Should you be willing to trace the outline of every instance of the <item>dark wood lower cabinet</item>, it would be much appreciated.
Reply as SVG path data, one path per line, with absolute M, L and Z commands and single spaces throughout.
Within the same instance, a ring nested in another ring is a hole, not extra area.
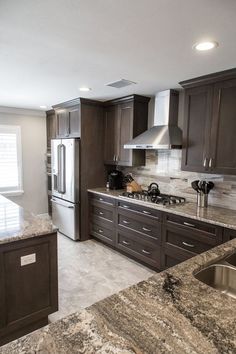
M 57 262 L 57 234 L 56 233 L 28 239 L 7 243 L 0 246 L 0 346 L 7 342 L 47 324 L 49 314 L 58 310 L 58 285 Z
M 236 238 L 236 230 L 228 230 L 212 224 L 164 212 L 136 204 L 121 200 L 116 200 L 109 197 L 102 197 L 90 192 L 90 235 L 96 238 L 139 261 L 157 270 L 163 270 L 182 262 L 233 238 Z

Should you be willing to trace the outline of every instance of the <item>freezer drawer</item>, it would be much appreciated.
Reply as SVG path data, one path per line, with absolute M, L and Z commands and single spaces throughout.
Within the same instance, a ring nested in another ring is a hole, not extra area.
M 53 224 L 58 228 L 61 233 L 69 237 L 74 240 L 79 240 L 80 238 L 80 217 L 79 208 L 80 208 L 79 204 L 75 204 L 53 197 L 52 198 L 52 216 Z

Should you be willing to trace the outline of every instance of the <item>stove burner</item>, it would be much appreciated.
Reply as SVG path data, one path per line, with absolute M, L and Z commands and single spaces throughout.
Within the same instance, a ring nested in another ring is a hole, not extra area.
M 172 205 L 181 204 L 185 202 L 185 198 L 182 197 L 165 194 L 155 195 L 149 195 L 148 191 L 144 190 L 141 192 L 123 192 L 122 195 L 124 197 L 130 198 L 143 201 L 150 202 L 157 204 L 168 205 Z

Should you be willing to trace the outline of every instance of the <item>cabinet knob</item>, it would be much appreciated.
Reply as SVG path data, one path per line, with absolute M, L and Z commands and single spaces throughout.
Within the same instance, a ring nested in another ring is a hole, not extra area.
M 100 211 L 99 214 L 100 215 L 104 215 L 104 213 Z
M 101 229 L 98 230 L 99 233 L 103 233 L 103 230 Z

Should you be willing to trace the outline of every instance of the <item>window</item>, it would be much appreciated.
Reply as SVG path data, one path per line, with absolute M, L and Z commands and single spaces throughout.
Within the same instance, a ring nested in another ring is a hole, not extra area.
M 21 131 L 20 126 L 6 125 L 0 125 L 0 193 L 5 194 L 11 195 L 15 195 L 23 193 L 22 180 L 22 163 L 21 140 Z

